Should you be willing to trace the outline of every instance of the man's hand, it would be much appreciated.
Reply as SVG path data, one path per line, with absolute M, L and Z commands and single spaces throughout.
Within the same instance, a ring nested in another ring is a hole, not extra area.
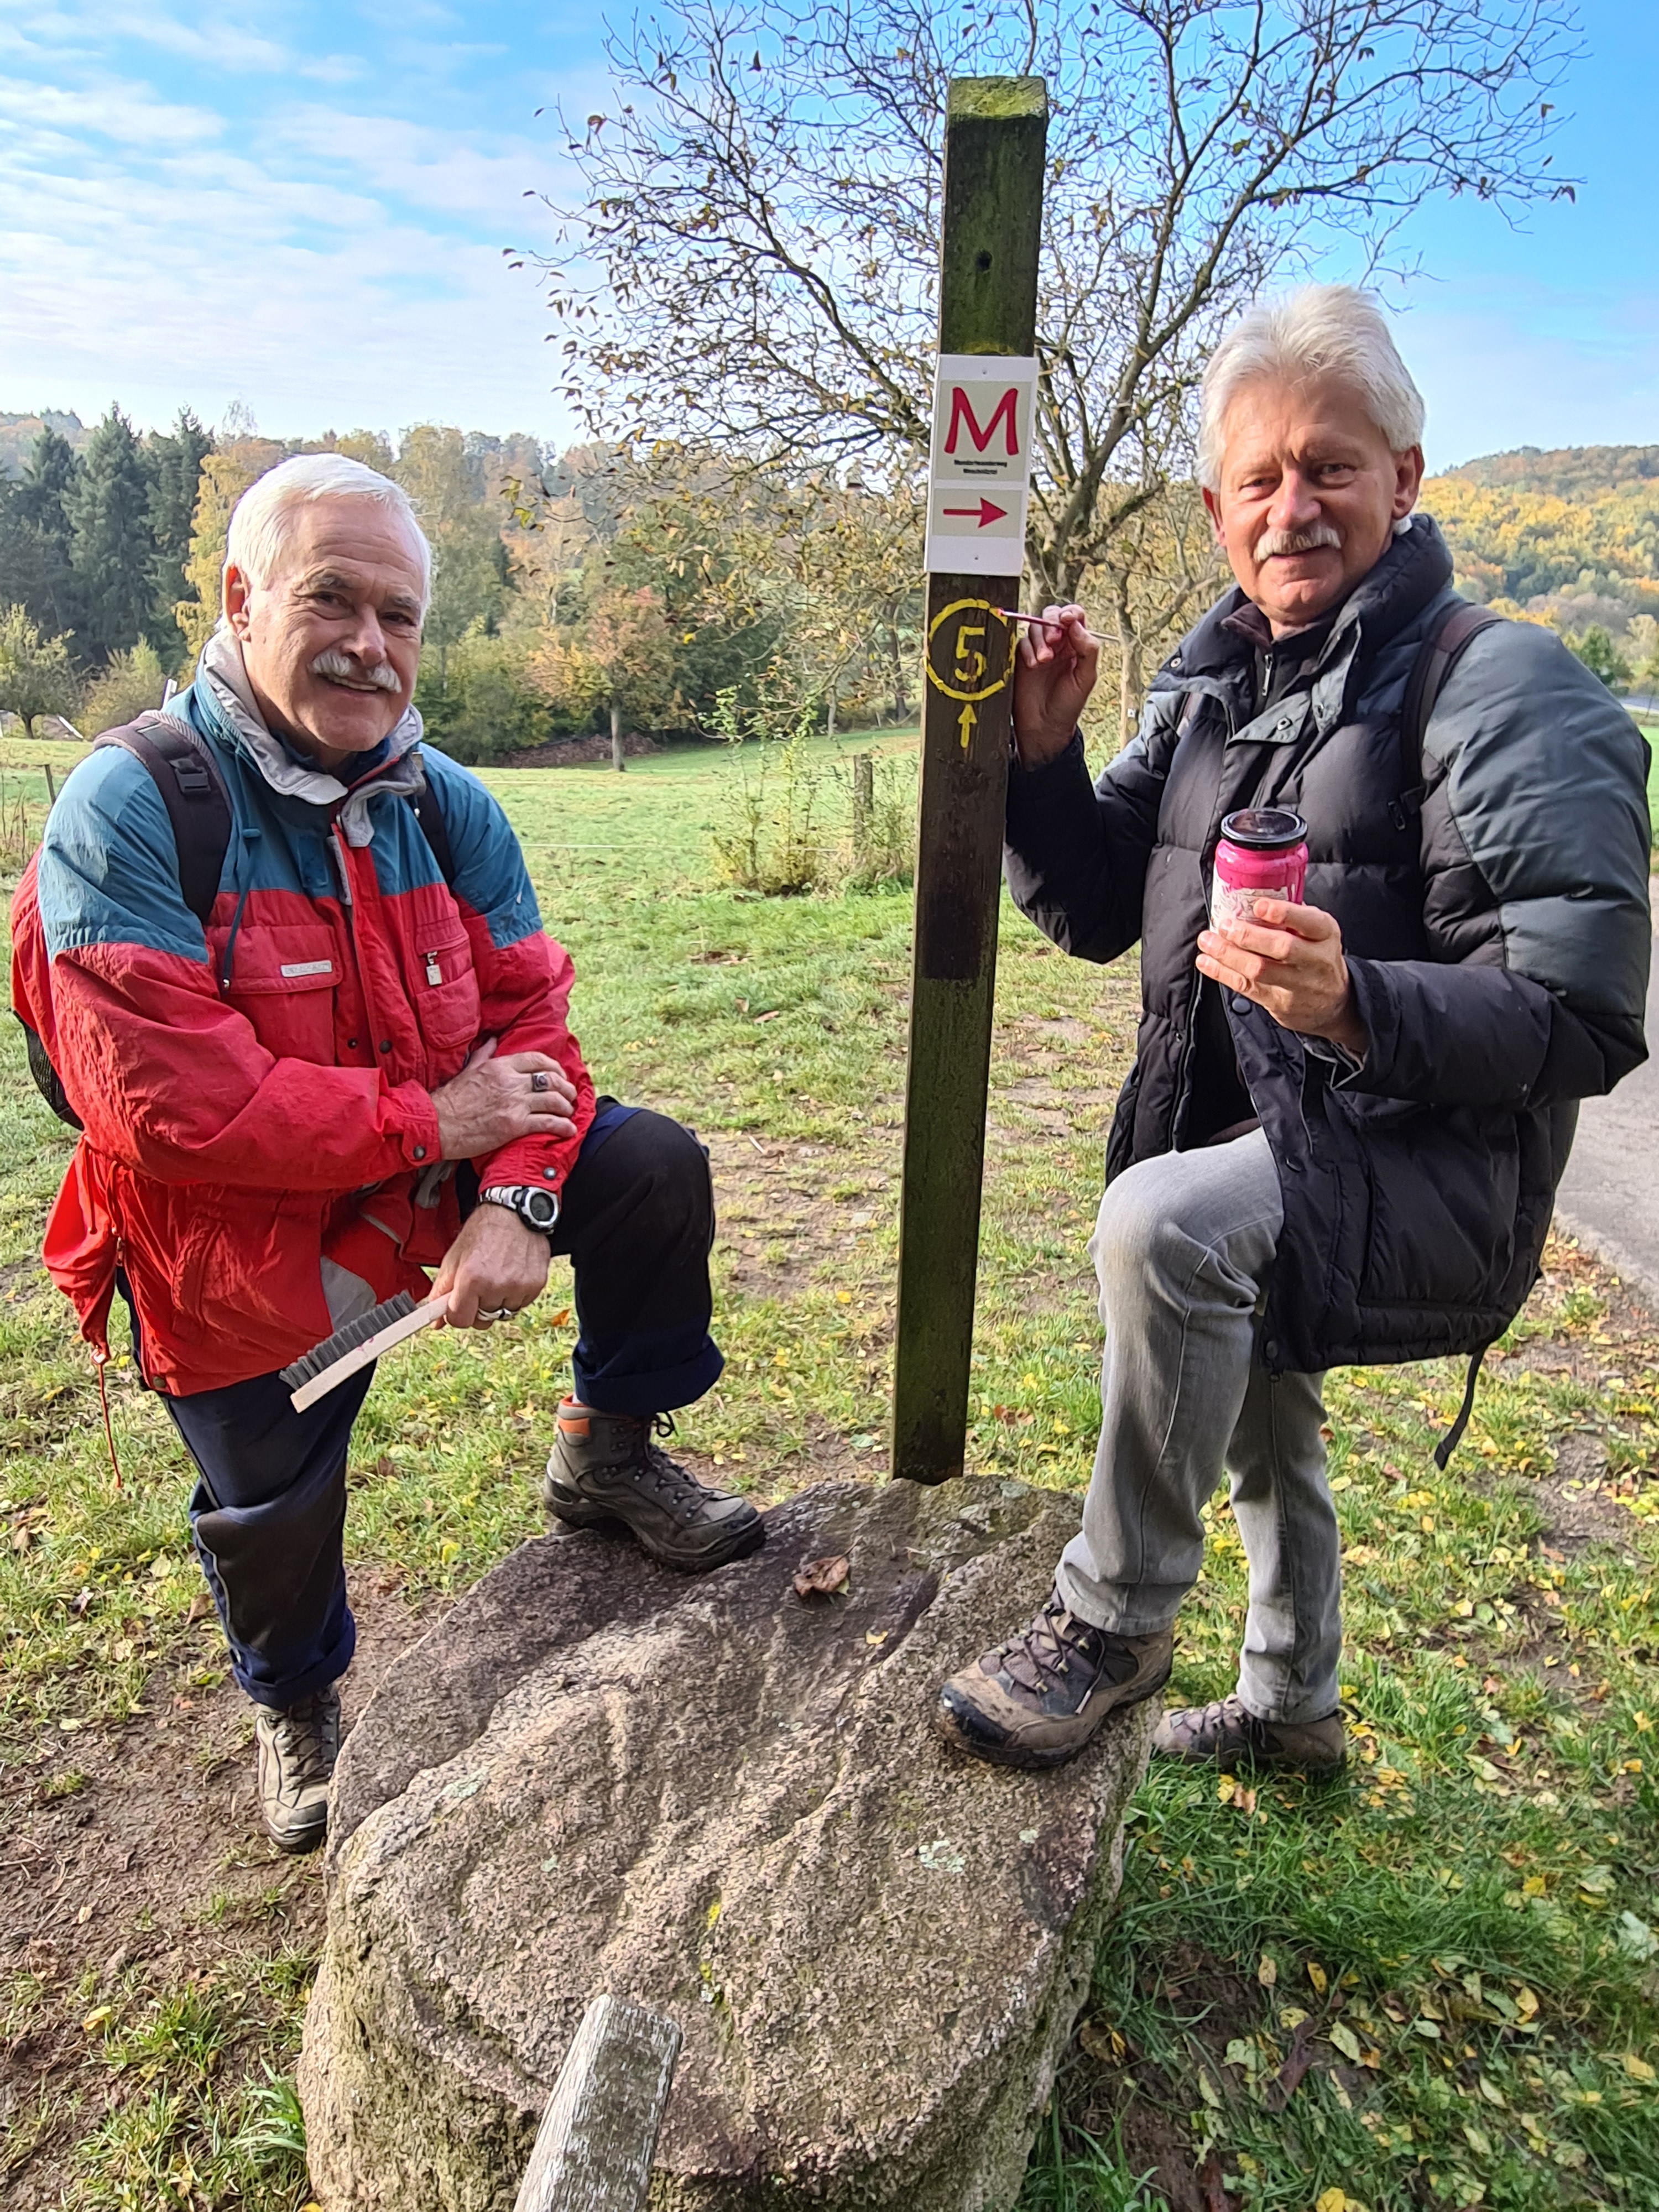
M 495 1057 L 495 1040 L 489 1039 L 474 1052 L 461 1072 L 429 1094 L 438 1118 L 441 1156 L 444 1160 L 475 1159 L 530 1133 L 563 1139 L 574 1136 L 575 1091 L 557 1061 L 540 1052 L 526 1051 Z
M 551 1253 L 546 1235 L 529 1227 L 508 1209 L 495 1203 L 478 1203 L 443 1260 L 433 1285 L 431 1297 L 448 1297 L 445 1320 L 450 1326 L 488 1328 L 503 1308 L 515 1313 L 533 1301 L 545 1287 Z
M 1020 762 L 1029 769 L 1056 758 L 1068 745 L 1098 676 L 1099 646 L 1087 633 L 1081 607 L 1050 605 L 1044 610 L 1045 623 L 1024 626 L 1018 649 L 1014 686 L 1013 723 Z
M 1337 921 L 1319 908 L 1261 897 L 1255 902 L 1255 922 L 1234 922 L 1226 931 L 1204 930 L 1198 938 L 1197 969 L 1227 990 L 1241 993 L 1266 1009 L 1279 1024 L 1295 1032 L 1331 1041 L 1363 1059 L 1368 1039 L 1354 1010 L 1352 990 Z

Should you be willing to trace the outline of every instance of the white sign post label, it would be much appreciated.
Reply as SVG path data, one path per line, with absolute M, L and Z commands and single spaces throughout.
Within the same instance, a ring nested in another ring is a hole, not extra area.
M 933 409 L 925 567 L 929 573 L 1018 576 L 1023 568 L 1037 363 L 1034 357 L 942 354 L 939 362 Z

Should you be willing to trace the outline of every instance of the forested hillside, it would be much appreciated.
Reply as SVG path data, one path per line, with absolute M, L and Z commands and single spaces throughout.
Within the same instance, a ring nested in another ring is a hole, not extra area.
M 920 616 L 921 520 L 911 483 L 872 484 L 854 470 L 737 473 L 714 453 L 668 443 L 629 453 L 591 444 L 556 453 L 528 435 L 494 436 L 437 425 L 289 441 L 263 438 L 245 416 L 210 431 L 186 409 L 168 432 L 141 432 L 114 407 L 90 429 L 70 413 L 0 416 L 0 710 L 106 727 L 159 701 L 167 675 L 185 678 L 216 616 L 228 516 L 243 489 L 289 453 L 333 447 L 397 477 L 412 498 L 434 548 L 434 584 L 417 700 L 435 738 L 466 760 L 499 759 L 592 731 L 784 733 L 798 727 L 907 719 L 914 711 Z M 1464 591 L 1510 616 L 1549 623 L 1613 686 L 1659 689 L 1659 446 L 1496 453 L 1429 480 L 1423 502 L 1447 530 Z M 1114 641 L 1091 734 L 1133 727 L 1145 676 L 1223 579 L 1193 486 L 1179 484 L 1143 513 L 1113 572 L 1088 576 L 1082 590 Z
M 393 439 L 366 430 L 300 443 L 263 438 L 246 418 L 210 431 L 185 410 L 171 431 L 141 433 L 114 407 L 76 447 L 52 419 L 38 418 L 21 473 L 0 476 L 0 707 L 25 720 L 61 715 L 103 729 L 159 702 L 167 675 L 185 678 L 217 616 L 228 517 L 240 495 L 262 473 L 296 451 L 339 450 L 397 479 L 409 494 L 434 550 L 434 581 L 416 701 L 435 739 L 465 760 L 500 758 L 599 729 L 618 746 L 628 732 L 781 733 L 828 723 L 908 718 L 915 705 L 921 538 L 913 492 L 807 471 L 743 479 L 709 451 L 665 445 L 630 453 L 590 444 L 557 453 L 528 435 L 496 436 L 424 423 Z
M 1422 502 L 1441 522 L 1455 551 L 1460 589 L 1512 615 L 1528 614 L 1580 639 L 1600 629 L 1633 676 L 1651 683 L 1659 605 L 1659 447 L 1596 447 L 1547 451 L 1529 448 L 1480 458 L 1427 482 Z
M 76 452 L 84 447 L 92 434 L 76 414 L 47 410 L 37 414 L 21 414 L 0 411 L 0 478 L 21 477 L 42 430 L 50 429 L 64 439 Z

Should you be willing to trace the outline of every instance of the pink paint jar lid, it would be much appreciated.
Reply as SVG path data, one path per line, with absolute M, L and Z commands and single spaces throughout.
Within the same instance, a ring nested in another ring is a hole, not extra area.
M 1291 850 L 1305 842 L 1308 828 L 1304 819 L 1291 809 L 1280 807 L 1257 807 L 1237 811 L 1224 817 L 1221 824 L 1221 837 L 1231 845 L 1249 852 L 1271 853 Z

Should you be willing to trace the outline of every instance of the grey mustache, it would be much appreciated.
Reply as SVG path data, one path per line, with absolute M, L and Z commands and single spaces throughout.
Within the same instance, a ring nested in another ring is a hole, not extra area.
M 335 648 L 326 648 L 311 663 L 311 672 L 316 676 L 372 685 L 394 694 L 401 689 L 400 679 L 390 663 L 384 661 L 371 667 L 364 667 Z
M 1254 549 L 1254 557 L 1259 562 L 1273 556 L 1285 556 L 1327 547 L 1340 550 L 1342 541 L 1340 534 L 1330 523 L 1322 521 L 1302 528 L 1285 531 L 1271 530 L 1265 532 L 1257 541 Z

